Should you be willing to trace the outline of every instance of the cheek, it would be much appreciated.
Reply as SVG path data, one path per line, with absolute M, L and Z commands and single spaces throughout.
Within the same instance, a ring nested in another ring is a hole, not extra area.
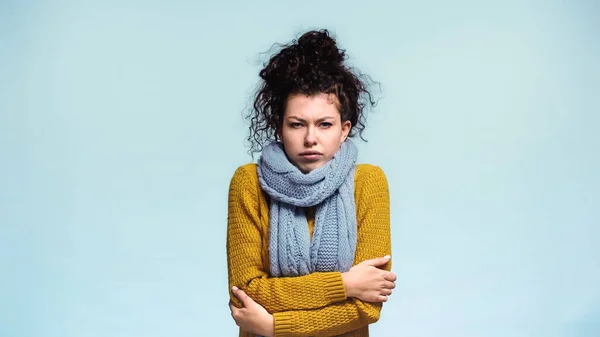
M 330 154 L 332 156 L 337 152 L 341 144 L 341 135 L 336 134 L 331 136 L 332 137 L 328 137 L 326 145 L 327 149 L 327 150 Z
M 290 137 L 290 133 L 289 128 L 283 127 L 279 132 L 279 137 L 282 142 L 286 142 Z
M 281 134 L 281 141 L 283 145 L 286 150 L 292 150 L 296 149 L 302 145 L 304 141 L 303 141 L 302 137 L 299 137 L 298 133 L 293 130 L 288 129 L 284 129 Z M 291 151 L 294 152 L 296 151 Z
M 342 141 L 343 137 L 344 134 L 342 129 L 337 129 L 339 130 L 335 130 L 335 132 L 332 132 L 329 138 L 330 138 L 330 143 L 340 145 Z

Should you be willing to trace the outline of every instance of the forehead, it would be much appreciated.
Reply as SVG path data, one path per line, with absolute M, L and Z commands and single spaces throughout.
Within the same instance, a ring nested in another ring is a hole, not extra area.
M 339 116 L 339 112 L 337 104 L 337 97 L 333 94 L 320 93 L 316 95 L 294 94 L 289 96 L 287 100 L 286 108 L 284 112 L 284 117 L 317 117 L 317 118 L 330 116 L 332 117 Z

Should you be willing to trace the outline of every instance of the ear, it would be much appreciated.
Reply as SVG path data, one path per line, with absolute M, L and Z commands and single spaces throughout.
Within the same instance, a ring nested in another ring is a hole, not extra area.
M 347 138 L 351 129 L 352 125 L 351 121 L 347 120 L 342 123 L 342 133 L 341 142 L 344 142 Z

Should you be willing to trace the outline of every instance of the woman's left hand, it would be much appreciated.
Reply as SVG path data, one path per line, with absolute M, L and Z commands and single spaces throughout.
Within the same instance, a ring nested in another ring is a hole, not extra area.
M 273 316 L 266 311 L 266 309 L 257 303 L 244 292 L 236 287 L 232 287 L 233 294 L 243 303 L 243 308 L 237 308 L 231 302 L 230 305 L 231 314 L 236 323 L 242 330 L 265 337 L 274 337 L 274 321 Z

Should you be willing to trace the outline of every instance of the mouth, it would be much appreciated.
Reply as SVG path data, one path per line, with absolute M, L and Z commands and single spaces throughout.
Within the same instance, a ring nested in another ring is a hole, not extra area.
M 306 155 L 323 155 L 320 152 L 316 151 L 306 151 L 299 154 L 303 156 Z
M 309 161 L 315 161 L 321 158 L 322 154 L 322 153 L 315 151 L 306 151 L 301 153 L 300 152 L 300 156 Z

